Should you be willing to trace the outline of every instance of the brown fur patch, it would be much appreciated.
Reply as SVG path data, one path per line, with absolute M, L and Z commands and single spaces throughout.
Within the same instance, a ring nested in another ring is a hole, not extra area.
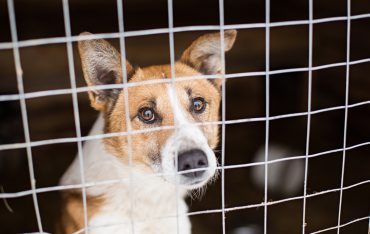
M 64 191 L 62 195 L 62 204 L 64 208 L 62 211 L 59 222 L 57 225 L 56 233 L 61 234 L 73 233 L 84 228 L 84 211 L 83 204 L 82 195 L 80 191 L 67 191 L 69 192 Z M 104 204 L 104 197 L 95 197 L 87 196 L 86 199 L 87 206 L 88 218 L 89 219 L 99 212 L 99 208 Z

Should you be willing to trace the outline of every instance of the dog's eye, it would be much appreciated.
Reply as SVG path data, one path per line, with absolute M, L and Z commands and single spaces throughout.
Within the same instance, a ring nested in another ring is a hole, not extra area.
M 203 112 L 205 110 L 206 104 L 205 100 L 201 97 L 197 97 L 192 100 L 192 106 L 191 108 L 194 113 L 198 113 L 198 114 Z
M 138 115 L 139 119 L 144 122 L 149 124 L 154 123 L 156 119 L 156 115 L 153 109 L 148 107 L 144 107 L 139 110 Z

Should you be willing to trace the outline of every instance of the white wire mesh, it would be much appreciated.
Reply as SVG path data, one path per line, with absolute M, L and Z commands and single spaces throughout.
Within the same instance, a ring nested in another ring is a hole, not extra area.
M 348 113 L 349 88 L 350 64 L 349 66 L 350 58 L 350 54 L 351 26 L 351 21 L 347 19 L 347 29 L 346 60 L 347 65 L 346 66 L 346 80 L 345 101 L 345 116 L 344 123 L 343 144 L 343 148 L 345 148 L 347 143 L 347 139 Z M 343 190 L 344 179 L 344 175 L 346 156 L 346 152 L 345 150 L 343 151 L 342 162 L 341 185 L 339 203 L 338 220 L 338 224 L 337 233 L 339 234 L 340 232 L 341 218 L 342 212 Z M 351 0 L 347 0 L 347 16 L 351 16 Z
M 20 100 L 23 126 L 24 131 L 25 141 L 27 152 L 27 157 L 30 177 L 30 181 L 32 190 L 32 195 L 35 211 L 39 232 L 42 233 L 43 229 L 40 214 L 37 197 L 36 190 L 35 192 L 36 186 L 36 182 L 34 172 L 32 154 L 30 143 L 30 136 L 28 124 L 27 109 L 25 99 L 21 98 Z M 21 64 L 18 44 L 18 40 L 14 7 L 13 1 L 7 1 L 8 5 L 8 11 L 11 30 L 12 43 L 14 44 L 13 50 L 15 67 L 17 78 L 18 91 L 20 95 L 24 93 L 22 68 Z
M 309 66 L 308 75 L 308 91 L 307 124 L 306 147 L 306 151 L 305 153 L 306 157 L 305 162 L 304 187 L 303 196 L 304 194 L 303 203 L 303 207 L 302 230 L 302 234 L 306 233 L 305 232 L 306 222 L 306 206 L 307 198 L 306 200 L 307 189 L 308 167 L 308 157 L 309 153 L 311 122 L 311 111 L 312 89 L 312 67 L 313 39 L 313 26 L 312 22 L 313 18 L 313 0 L 309 0 L 309 43 L 308 68 Z
M 37 194 L 72 189 L 81 189 L 83 194 L 84 219 L 85 227 L 76 233 L 89 232 L 86 198 L 86 188 L 108 184 L 122 183 L 133 178 L 130 178 L 86 183 L 84 179 L 82 147 L 82 142 L 91 140 L 117 136 L 128 136 L 129 146 L 131 145 L 130 137 L 136 134 L 167 129 L 176 129 L 176 126 L 165 126 L 141 130 L 131 130 L 128 111 L 126 112 L 127 132 L 114 133 L 86 136 L 81 136 L 80 121 L 77 94 L 88 91 L 92 88 L 97 89 L 126 88 L 157 83 L 174 83 L 175 74 L 174 69 L 175 59 L 173 34 L 177 32 L 206 31 L 220 30 L 222 69 L 221 75 L 214 75 L 191 77 L 176 77 L 180 80 L 214 79 L 219 78 L 227 79 L 256 76 L 264 76 L 266 80 L 265 92 L 266 96 L 266 116 L 262 117 L 231 120 L 226 120 L 226 91 L 224 83 L 222 87 L 222 112 L 220 121 L 196 123 L 198 125 L 216 124 L 221 125 L 222 140 L 221 145 L 221 164 L 218 168 L 221 172 L 221 192 L 222 200 L 221 209 L 211 209 L 187 213 L 188 216 L 216 213 L 222 213 L 222 233 L 226 233 L 226 212 L 260 207 L 264 207 L 264 233 L 267 233 L 268 217 L 268 206 L 295 200 L 303 200 L 302 234 L 306 232 L 306 199 L 335 192 L 340 192 L 338 219 L 337 225 L 311 233 L 320 233 L 336 229 L 339 234 L 341 228 L 357 222 L 370 219 L 370 216 L 361 217 L 345 223 L 341 222 L 342 203 L 343 191 L 370 184 L 370 179 L 346 186 L 344 186 L 344 174 L 347 151 L 370 145 L 370 142 L 365 142 L 354 145 L 347 146 L 347 121 L 349 109 L 370 104 L 370 100 L 349 104 L 349 73 L 351 65 L 370 63 L 370 58 L 350 61 L 351 20 L 370 18 L 370 14 L 351 15 L 351 1 L 347 0 L 347 16 L 313 19 L 313 0 L 309 0 L 309 20 L 270 22 L 270 0 L 265 1 L 265 23 L 224 25 L 224 0 L 219 0 L 219 25 L 213 25 L 178 27 L 173 26 L 173 11 L 172 1 L 168 0 L 168 14 L 169 24 L 168 28 L 162 28 L 146 30 L 124 31 L 122 1 L 117 0 L 117 9 L 119 25 L 119 32 L 77 36 L 71 34 L 68 0 L 63 0 L 63 8 L 65 28 L 65 37 L 46 38 L 18 41 L 16 22 L 13 0 L 7 0 L 12 40 L 13 41 L 0 43 L 0 50 L 7 49 L 13 50 L 18 89 L 18 94 L 0 95 L 0 102 L 19 100 L 21 105 L 22 122 L 24 127 L 25 142 L 0 145 L 0 151 L 5 150 L 25 148 L 27 152 L 28 165 L 31 182 L 31 189 L 19 192 L 10 193 L 0 192 L 0 198 L 4 199 L 22 197 L 32 195 L 39 232 L 43 234 L 42 218 L 39 210 Z M 89 87 L 76 87 L 73 52 L 72 47 L 73 42 L 90 39 L 111 39 L 117 37 L 120 41 L 120 50 L 124 80 L 123 84 Z M 19 48 L 52 44 L 67 43 L 68 60 L 71 89 L 65 89 L 51 90 L 25 93 L 23 86 L 23 75 L 19 52 Z M 160 34 L 169 33 L 171 69 L 172 79 L 168 80 L 156 80 L 127 83 L 126 70 L 125 38 L 129 37 Z M 26 100 L 41 97 L 46 97 L 71 93 L 73 100 L 73 109 L 75 124 L 76 137 L 31 141 L 28 123 Z M 80 162 L 81 184 L 36 188 L 31 148 L 37 146 L 66 143 L 77 142 Z M 233 29 L 251 29 L 254 28 L 265 28 L 265 71 L 260 71 L 226 74 L 225 69 L 224 40 L 224 30 Z M 276 70 L 270 70 L 270 28 L 292 25 L 308 25 L 309 29 L 308 67 L 295 68 Z M 263 162 L 231 165 L 225 165 L 225 131 L 226 125 L 246 123 L 249 122 L 265 122 L 265 158 Z M 270 116 L 270 89 L 269 85 L 270 75 L 291 73 L 295 72 L 308 72 L 308 100 L 307 111 L 274 116 Z M 279 119 L 291 118 L 299 116 L 307 116 L 307 126 L 306 149 L 304 155 L 278 159 L 270 160 L 268 156 L 269 142 L 269 121 Z M 250 167 L 264 166 L 265 185 L 264 190 L 264 199 L 262 203 L 230 207 L 225 207 L 225 170 Z M 343 21 L 347 23 L 346 61 L 317 66 L 313 66 L 312 60 L 313 48 L 313 27 L 317 24 Z M 279 162 L 305 159 L 304 195 L 273 201 L 268 201 L 268 166 Z M 332 107 L 311 111 L 312 89 L 312 72 L 333 67 L 345 67 L 346 73 L 345 105 Z M 335 110 L 345 110 L 343 147 L 313 154 L 309 154 L 311 118 L 314 115 Z M 340 188 L 331 189 L 309 194 L 307 190 L 307 176 L 309 164 L 308 159 L 330 154 L 337 152 L 343 152 Z M 129 102 L 127 92 L 124 92 L 126 108 Z M 131 147 L 129 147 L 128 155 L 131 163 Z M 132 234 L 135 232 L 133 223 L 131 219 Z M 163 177 L 163 173 L 150 175 Z M 175 217 L 179 216 L 178 212 Z
M 81 181 L 84 185 L 85 181 L 84 162 L 82 146 L 81 135 L 80 121 L 78 103 L 77 97 L 77 93 L 75 92 L 76 86 L 75 72 L 74 65 L 73 51 L 72 42 L 68 41 L 67 44 L 67 53 L 68 59 L 69 73 L 71 85 L 73 102 L 73 111 L 74 115 L 75 127 L 77 139 L 79 166 Z M 64 18 L 65 30 L 66 37 L 71 37 L 71 27 L 69 11 L 69 7 L 68 0 L 63 0 L 63 14 Z M 87 234 L 89 232 L 88 228 L 88 216 L 87 203 L 86 188 L 81 188 L 82 192 L 84 223 L 84 228 Z
M 128 106 L 129 106 L 128 89 L 126 86 L 124 89 L 124 94 L 125 116 L 126 123 L 128 138 L 127 136 L 128 150 L 128 158 L 130 171 L 129 172 L 130 188 L 134 187 L 133 186 L 132 169 L 131 170 L 132 162 L 132 140 L 131 135 L 132 129 L 131 131 L 130 112 Z M 120 45 L 121 63 L 123 79 L 123 85 L 128 84 L 127 71 L 126 61 L 125 42 L 125 38 L 122 36 L 120 36 Z M 119 31 L 123 36 L 124 28 L 124 24 L 123 5 L 122 0 L 117 0 L 118 21 L 119 23 Z M 135 233 L 134 224 L 132 215 L 134 207 L 133 196 L 135 195 L 131 192 L 129 193 L 130 205 L 130 229 L 131 233 Z
M 265 154 L 264 160 L 265 164 L 264 169 L 264 180 L 265 178 L 264 185 L 264 234 L 266 234 L 268 229 L 267 222 L 268 214 L 267 216 L 268 208 L 267 204 L 268 200 L 268 166 L 267 162 L 269 161 L 269 140 L 270 122 L 269 118 L 270 114 L 270 27 L 269 22 L 270 24 L 270 0 L 265 0 L 265 21 L 266 25 L 265 32 L 265 73 L 266 71 L 265 80 L 266 78 L 265 85 L 265 109 L 266 114 L 265 133 Z

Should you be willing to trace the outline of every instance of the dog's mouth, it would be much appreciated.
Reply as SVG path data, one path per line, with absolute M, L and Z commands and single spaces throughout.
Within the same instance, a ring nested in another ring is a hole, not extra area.
M 208 178 L 201 178 L 199 179 L 195 179 L 197 180 L 190 181 L 184 185 L 186 185 L 200 187 L 204 185 L 204 184 L 208 182 Z
M 209 178 L 206 177 L 202 178 L 191 179 L 185 178 L 182 176 L 181 175 L 178 181 L 180 186 L 181 186 L 187 189 L 194 189 L 202 187 L 208 182 Z
M 191 185 L 200 184 L 207 181 L 209 178 L 208 174 L 209 174 L 208 170 L 211 168 L 202 167 L 204 168 L 199 168 L 188 170 L 183 171 L 179 171 L 177 172 L 178 176 L 180 179 L 180 183 L 187 185 L 185 184 Z

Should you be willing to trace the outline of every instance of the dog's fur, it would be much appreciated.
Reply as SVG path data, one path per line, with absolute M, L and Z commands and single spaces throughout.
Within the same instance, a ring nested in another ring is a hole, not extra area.
M 201 188 L 214 176 L 217 166 L 217 160 L 212 150 L 218 145 L 218 128 L 217 124 L 195 125 L 190 123 L 201 122 L 218 121 L 222 79 L 209 79 L 183 80 L 176 78 L 175 84 L 165 83 L 149 84 L 129 87 L 127 95 L 130 126 L 132 131 L 165 126 L 177 126 L 177 129 L 170 128 L 135 134 L 131 135 L 131 161 L 128 155 L 128 137 L 123 135 L 86 141 L 83 148 L 84 176 L 86 183 L 98 183 L 104 181 L 121 179 L 121 183 L 109 183 L 86 187 L 89 233 L 130 233 L 132 229 L 137 233 L 177 233 L 191 233 L 190 219 L 186 216 L 187 206 L 184 200 L 185 195 L 192 190 Z M 78 43 L 85 80 L 89 86 L 112 84 L 123 83 L 121 57 L 114 47 L 104 40 L 85 40 Z M 174 68 L 177 77 L 195 76 L 205 74 L 219 74 L 221 70 L 221 46 L 219 33 L 211 33 L 198 38 L 183 53 Z M 101 112 L 100 116 L 90 132 L 90 136 L 106 133 L 127 132 L 126 121 L 125 94 L 122 89 L 97 90 L 92 87 L 89 94 L 92 107 Z M 63 208 L 59 228 L 59 233 L 70 233 L 84 228 L 84 212 L 81 191 L 77 189 L 63 191 Z M 199 148 L 206 155 L 208 166 L 202 176 L 195 178 L 186 177 L 179 173 L 176 165 L 178 153 Z M 126 61 L 127 76 L 130 83 L 159 79 L 171 79 L 171 65 L 165 65 L 134 69 L 128 61 Z M 79 158 L 77 157 L 61 180 L 61 185 L 81 184 L 80 163 Z M 140 111 L 144 106 L 155 110 L 156 121 L 149 124 L 139 119 Z M 224 33 L 224 51 L 230 50 L 234 43 L 237 31 L 229 30 Z M 192 101 L 199 97 L 204 98 L 205 112 L 195 113 L 192 109 Z

